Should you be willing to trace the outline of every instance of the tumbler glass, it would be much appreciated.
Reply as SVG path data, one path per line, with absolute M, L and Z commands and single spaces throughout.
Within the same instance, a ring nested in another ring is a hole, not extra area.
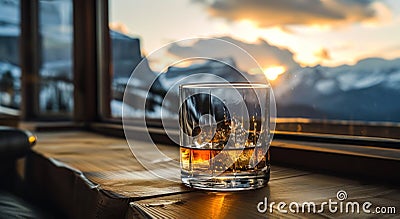
M 187 84 L 181 85 L 179 90 L 180 102 L 179 118 L 180 128 L 180 155 L 181 179 L 184 184 L 191 187 L 209 190 L 245 190 L 263 187 L 268 183 L 270 175 L 269 152 L 269 145 L 271 140 L 270 123 L 270 98 L 271 88 L 268 84 L 254 83 L 205 83 L 201 84 Z

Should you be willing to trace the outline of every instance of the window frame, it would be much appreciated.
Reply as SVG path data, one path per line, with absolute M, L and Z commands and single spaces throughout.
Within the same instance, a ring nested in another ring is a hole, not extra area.
M 49 113 L 44 113 L 40 112 L 39 105 L 40 74 L 39 74 L 41 62 L 41 40 L 39 26 L 40 3 L 39 0 L 20 0 L 20 28 L 21 32 L 19 41 L 20 45 L 19 51 L 21 74 L 21 105 L 19 118 L 23 121 L 42 121 L 46 122 L 69 121 L 73 119 L 73 112 L 70 114 L 61 112 Z M 73 29 L 72 67 L 73 73 L 75 73 L 75 50 L 74 46 L 75 42 L 75 26 Z M 75 74 L 73 74 L 74 94 L 75 92 Z M 73 17 L 74 23 L 75 25 L 75 17 Z M 75 5 L 73 0 L 71 4 Z
M 79 125 L 88 126 L 94 122 L 99 122 L 122 125 L 121 118 L 113 118 L 110 111 L 112 70 L 112 54 L 109 21 L 109 0 L 90 0 L 86 1 L 72 0 L 73 8 L 73 63 L 74 105 L 72 121 Z M 38 76 L 40 60 L 39 54 L 40 48 L 39 37 L 39 0 L 20 0 L 21 17 L 20 55 L 22 76 L 21 87 L 22 102 L 20 118 L 24 121 L 63 121 L 69 119 L 58 116 L 43 116 L 38 113 L 38 89 L 35 80 Z M 354 121 L 343 121 L 291 118 L 277 118 L 276 130 L 294 133 L 307 133 L 343 135 L 388 138 L 400 138 L 397 133 L 400 128 L 400 123 L 381 123 Z M 147 123 L 150 127 L 162 129 L 163 125 L 160 119 L 148 119 Z
M 72 120 L 76 122 L 102 122 L 122 125 L 121 118 L 113 118 L 110 113 L 111 87 L 111 59 L 112 55 L 109 24 L 109 0 L 90 0 L 86 1 L 72 0 L 74 27 L 73 35 L 74 41 L 73 45 L 74 103 L 73 116 Z M 21 18 L 20 55 L 22 76 L 21 80 L 22 88 L 21 93 L 23 100 L 21 104 L 21 120 L 26 121 L 34 120 L 41 121 L 50 121 L 65 120 L 57 115 L 51 118 L 38 114 L 38 97 L 35 79 L 38 75 L 39 67 L 39 53 L 40 49 L 39 38 L 39 0 L 20 0 Z M 400 138 L 397 133 L 400 128 L 400 123 L 380 122 L 345 121 L 291 118 L 277 118 L 277 130 L 282 131 L 332 134 L 390 138 Z M 149 119 L 149 125 L 162 128 L 161 119 Z M 391 130 L 376 134 L 378 130 L 383 128 Z
M 79 127 L 87 130 L 124 137 L 121 118 L 111 118 L 110 110 L 111 76 L 111 53 L 108 20 L 108 0 L 89 0 L 85 1 L 73 0 L 74 37 L 73 50 L 74 91 L 73 128 Z M 371 123 L 348 121 L 336 121 L 301 119 L 284 119 L 278 118 L 275 139 L 283 141 L 306 142 L 317 142 L 331 141 L 332 145 L 354 145 L 366 150 L 372 145 L 381 146 L 383 150 L 388 150 L 387 141 L 391 145 L 389 137 L 396 137 L 400 129 L 400 124 L 382 123 Z M 392 169 L 400 167 L 400 157 L 398 161 L 385 157 L 368 157 L 355 154 L 350 155 L 345 151 L 329 152 L 319 149 L 296 148 L 290 143 L 279 144 L 272 142 L 272 162 L 303 168 L 318 169 L 322 171 L 332 171 L 336 173 L 342 172 L 369 177 L 373 176 L 385 177 L 387 170 L 379 171 L 373 175 L 369 170 L 367 175 L 362 173 L 363 168 L 375 168 L 368 163 L 375 162 Z M 22 98 L 21 117 L 23 121 L 38 120 L 45 119 L 39 117 L 34 106 L 38 106 L 35 83 L 34 79 L 38 73 L 39 57 L 35 54 L 39 51 L 38 18 L 38 0 L 21 0 L 21 60 L 22 82 L 21 90 Z M 163 130 L 161 120 L 157 119 L 150 119 L 147 121 L 150 133 L 157 142 L 171 144 L 171 140 L 166 135 Z M 345 134 L 353 133 L 362 133 L 365 129 L 368 134 L 380 127 L 387 127 L 391 129 L 390 135 L 383 134 L 373 137 L 362 138 L 352 135 L 344 138 Z M 313 132 L 340 129 L 347 126 L 346 133 L 336 132 L 330 132 L 323 135 L 316 133 L 304 133 L 304 131 Z M 353 162 L 358 163 L 345 168 L 339 164 L 342 159 L 347 160 L 346 164 Z M 44 129 L 40 129 L 41 123 L 34 128 L 38 130 L 53 130 L 54 126 L 48 126 Z M 331 160 L 333 164 L 326 164 L 324 158 Z M 140 132 L 135 126 L 130 126 L 131 129 Z M 332 143 L 332 139 L 338 139 L 341 141 Z M 335 168 L 336 163 L 341 168 Z M 291 160 L 286 156 L 290 154 Z M 278 131 L 289 131 L 284 133 Z
M 38 77 L 39 67 L 39 35 L 39 0 L 20 0 L 20 13 L 21 19 L 20 23 L 21 27 L 20 44 L 21 85 L 21 100 L 22 98 L 20 114 L 22 120 L 27 121 L 31 120 L 37 117 L 38 113 L 38 101 L 37 88 L 34 79 Z

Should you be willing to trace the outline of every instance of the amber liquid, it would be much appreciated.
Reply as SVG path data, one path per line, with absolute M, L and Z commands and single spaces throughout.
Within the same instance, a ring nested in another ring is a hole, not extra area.
M 180 147 L 180 153 L 181 169 L 183 174 L 193 176 L 200 175 L 217 176 L 223 174 L 246 174 L 264 170 L 269 167 L 269 163 L 270 159 L 269 150 L 267 152 L 265 147 L 260 147 L 257 146 L 253 147 L 249 147 L 229 149 L 202 149 L 190 147 Z

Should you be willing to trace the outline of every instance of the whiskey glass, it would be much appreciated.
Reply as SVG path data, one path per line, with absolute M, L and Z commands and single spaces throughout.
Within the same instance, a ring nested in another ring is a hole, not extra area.
M 208 83 L 186 84 L 181 85 L 179 89 L 180 105 L 179 113 L 180 135 L 180 155 L 181 181 L 187 186 L 200 189 L 228 191 L 256 189 L 264 186 L 269 182 L 270 170 L 269 146 L 272 139 L 270 124 L 270 102 L 271 88 L 268 84 L 256 83 L 227 83 Z

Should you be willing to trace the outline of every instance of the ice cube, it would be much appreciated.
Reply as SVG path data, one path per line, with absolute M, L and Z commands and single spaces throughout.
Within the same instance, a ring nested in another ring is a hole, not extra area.
M 196 148 L 210 149 L 212 147 L 212 143 L 211 141 L 214 135 L 213 128 L 214 127 L 210 127 L 204 126 L 200 128 L 202 129 L 201 130 L 199 134 L 193 138 L 193 143 Z
M 247 131 L 243 126 L 243 125 L 241 121 L 235 118 L 233 118 L 231 119 L 230 130 L 231 128 L 228 145 L 231 148 L 241 148 L 245 146 L 245 142 L 247 141 Z
M 229 169 L 230 168 L 232 168 L 232 164 L 235 162 L 236 158 L 232 153 L 235 153 L 235 151 L 225 150 L 219 151 L 215 150 L 213 152 L 212 169 L 217 172 L 223 172 Z
M 230 127 L 230 122 L 226 120 L 227 121 L 222 121 L 218 123 L 215 123 L 210 126 L 205 124 L 200 127 L 201 130 L 199 134 L 193 138 L 193 142 L 196 147 L 201 148 L 223 149 L 227 143 L 231 132 Z
M 212 140 L 214 150 L 215 149 L 223 149 L 227 143 L 231 132 L 230 123 L 228 120 L 226 120 L 218 123 L 216 128 L 217 128 Z

